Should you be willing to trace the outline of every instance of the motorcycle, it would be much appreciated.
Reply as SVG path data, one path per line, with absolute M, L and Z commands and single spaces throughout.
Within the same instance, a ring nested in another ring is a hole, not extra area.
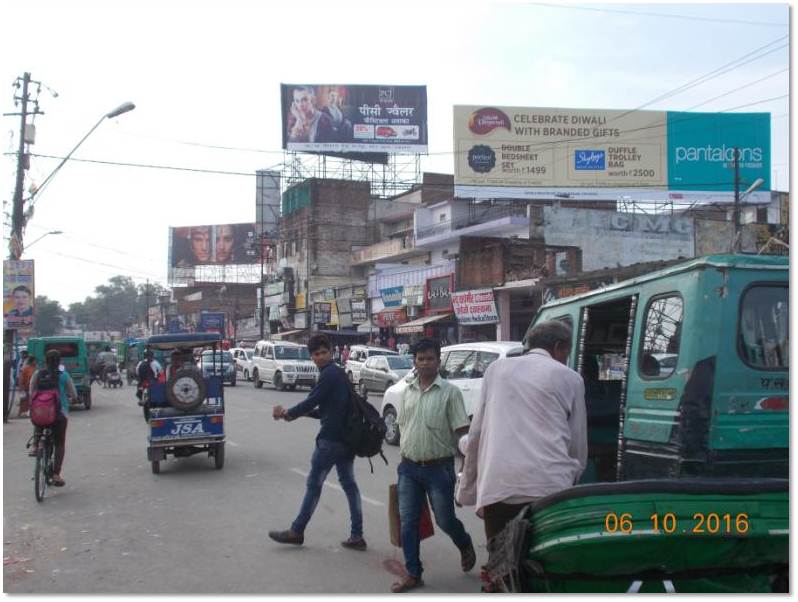
M 105 368 L 104 374 L 104 378 L 103 382 L 105 387 L 110 387 L 114 388 L 123 386 L 122 378 L 117 366 L 115 365 L 111 365 Z

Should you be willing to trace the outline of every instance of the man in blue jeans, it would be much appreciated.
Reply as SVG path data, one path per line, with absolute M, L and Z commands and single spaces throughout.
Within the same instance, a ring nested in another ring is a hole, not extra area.
M 456 515 L 454 505 L 454 491 L 456 479 L 454 464 L 458 436 L 467 432 L 469 423 L 460 389 L 440 377 L 440 347 L 437 341 L 423 338 L 413 348 L 414 364 L 417 374 L 400 396 L 397 421 L 401 432 L 400 444 L 401 462 L 398 468 L 398 497 L 402 544 L 406 573 L 402 580 L 393 584 L 390 590 L 396 594 L 423 586 L 420 553 L 419 522 L 424 498 L 428 496 L 437 524 L 451 539 L 460 552 L 461 568 L 466 573 L 475 566 L 476 557 L 471 538 Z
M 319 501 L 323 484 L 332 467 L 336 468 L 341 486 L 347 496 L 351 519 L 351 533 L 349 538 L 341 543 L 342 547 L 363 551 L 367 546 L 363 537 L 361 496 L 354 477 L 354 453 L 345 442 L 346 428 L 350 410 L 349 385 L 346 374 L 332 362 L 331 343 L 325 335 L 313 335 L 307 345 L 312 358 L 320 372 L 318 383 L 306 399 L 288 410 L 277 404 L 273 410 L 273 419 L 291 421 L 301 416 L 308 416 L 320 419 L 321 427 L 316 439 L 316 448 L 311 459 L 311 469 L 307 479 L 305 495 L 298 516 L 287 531 L 269 531 L 270 538 L 280 543 L 300 545 L 304 542 L 304 531 Z

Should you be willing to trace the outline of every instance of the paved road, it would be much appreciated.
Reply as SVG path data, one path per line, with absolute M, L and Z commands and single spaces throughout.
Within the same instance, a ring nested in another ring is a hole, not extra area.
M 370 547 L 365 553 L 342 549 L 338 543 L 348 536 L 349 519 L 346 498 L 331 474 L 301 548 L 278 545 L 267 538 L 267 530 L 288 527 L 300 504 L 318 422 L 308 418 L 289 423 L 272 421 L 271 410 L 278 403 L 289 406 L 303 399 L 302 391 L 281 393 L 239 381 L 237 388 L 227 388 L 226 466 L 218 472 L 205 454 L 162 462 L 160 475 L 153 475 L 146 459 L 146 426 L 131 387 L 114 390 L 94 386 L 92 410 L 75 409 L 70 413 L 63 488 L 49 490 L 43 504 L 35 502 L 32 479 L 33 463 L 23 448 L 31 430 L 28 420 L 13 420 L 4 425 L 4 592 L 17 593 L 386 593 L 402 565 L 401 551 L 390 544 L 387 523 L 387 487 L 396 480 L 398 448 L 385 446 L 388 468 L 378 457 L 371 475 L 367 460 L 356 460 L 356 475 L 363 497 L 365 536 Z M 421 545 L 427 586 L 418 593 L 477 592 L 480 586 L 476 569 L 466 576 L 459 569 L 459 553 L 446 535 L 439 532 Z M 476 542 L 479 567 L 486 559 L 482 524 L 469 507 L 457 511 Z M 378 406 L 380 399 L 372 395 L 371 402 Z

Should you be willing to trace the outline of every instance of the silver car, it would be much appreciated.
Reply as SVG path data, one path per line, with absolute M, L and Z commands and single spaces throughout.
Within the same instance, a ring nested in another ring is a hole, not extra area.
M 388 355 L 384 356 L 373 356 L 368 358 L 361 369 L 358 387 L 361 394 L 365 397 L 370 392 L 377 392 L 382 393 L 401 379 L 413 369 L 413 357 L 408 355 Z

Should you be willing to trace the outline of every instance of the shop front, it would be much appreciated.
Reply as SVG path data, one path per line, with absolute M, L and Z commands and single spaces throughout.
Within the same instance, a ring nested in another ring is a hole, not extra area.
M 397 344 L 396 328 L 409 321 L 408 319 L 405 307 L 398 307 L 394 308 L 385 308 L 374 316 L 374 323 L 379 329 L 378 340 L 372 340 L 372 342 L 380 346 L 391 347 L 395 349 Z

